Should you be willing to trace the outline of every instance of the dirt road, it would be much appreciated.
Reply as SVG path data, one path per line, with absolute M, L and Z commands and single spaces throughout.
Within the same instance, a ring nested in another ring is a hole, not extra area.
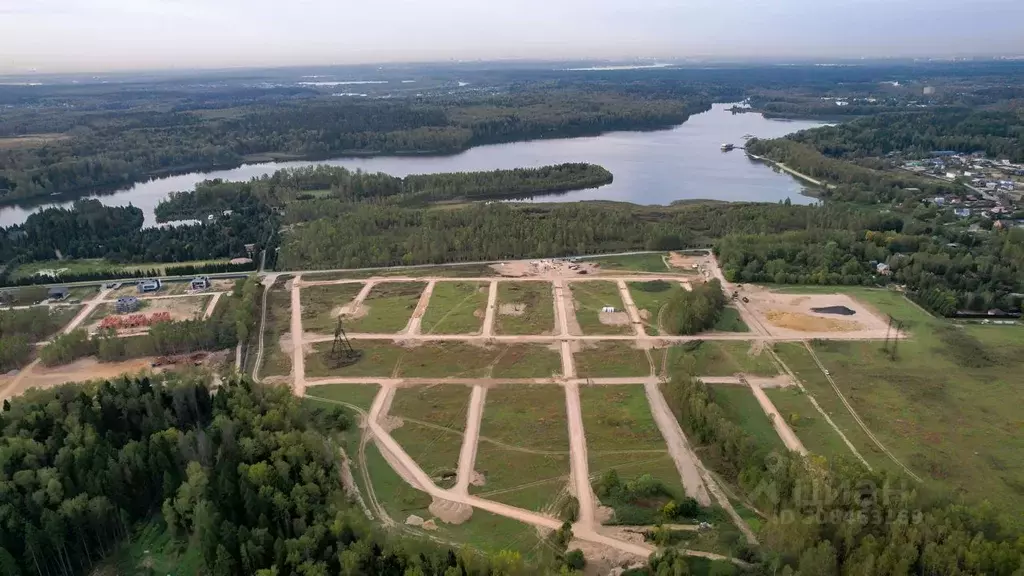
M 208 319 L 212 315 L 217 304 L 219 300 L 224 293 L 222 292 L 216 292 L 211 299 L 204 312 L 203 317 L 204 319 Z
M 484 338 L 490 338 L 494 333 L 494 326 L 496 313 L 498 289 L 498 281 L 491 281 L 489 285 L 487 306 L 486 308 L 484 322 L 481 333 Z
M 579 502 L 578 523 L 584 526 L 593 528 L 596 524 L 596 513 L 595 498 L 590 485 L 589 469 L 586 444 L 578 385 L 569 382 L 565 387 L 566 408 L 570 446 L 570 462 L 571 476 L 574 483 L 576 497 Z
M 751 382 L 748 382 L 749 387 L 763 410 L 768 417 L 779 436 L 788 450 L 797 452 L 802 455 L 807 455 L 807 450 L 797 436 L 760 386 Z
M 640 337 L 646 336 L 643 322 L 625 280 L 619 279 L 617 283 L 622 301 L 632 323 L 635 334 Z
M 473 387 L 470 398 L 466 428 L 460 453 L 456 484 L 453 490 L 460 493 L 468 495 L 468 488 L 472 478 L 475 467 L 475 461 L 483 411 L 486 400 L 486 388 L 478 385 Z
M 302 282 L 302 275 L 297 275 L 292 279 L 291 298 L 291 320 L 290 325 L 293 348 L 292 362 L 293 384 L 293 393 L 301 398 L 305 394 L 304 344 L 301 312 L 300 289 Z
M 436 280 L 429 280 L 426 286 L 421 294 L 416 307 L 406 327 L 401 334 L 406 335 L 421 335 L 421 329 L 422 317 L 428 306 L 433 291 L 436 284 Z
M 688 496 L 695 499 L 703 506 L 709 506 L 711 501 L 701 476 L 696 465 L 697 457 L 693 452 L 679 424 L 664 398 L 656 382 L 648 382 L 644 387 L 654 420 L 666 442 L 667 447 L 679 473 Z

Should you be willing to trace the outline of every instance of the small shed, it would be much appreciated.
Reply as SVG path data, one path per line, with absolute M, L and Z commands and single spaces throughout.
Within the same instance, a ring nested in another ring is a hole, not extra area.
M 66 299 L 69 295 L 69 289 L 65 286 L 58 286 L 49 288 L 47 294 L 49 299 L 54 300 L 62 300 Z
M 607 313 L 612 313 L 616 312 L 616 311 L 615 307 L 609 306 L 604 306 L 601 311 Z

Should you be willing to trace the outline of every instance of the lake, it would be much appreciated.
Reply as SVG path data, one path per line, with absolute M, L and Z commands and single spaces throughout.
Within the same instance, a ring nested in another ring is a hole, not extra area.
M 532 198 L 538 202 L 550 201 L 611 200 L 644 204 L 666 205 L 676 200 L 691 199 L 712 199 L 730 201 L 776 202 L 789 198 L 793 203 L 808 204 L 816 200 L 801 194 L 805 186 L 793 177 L 776 172 L 770 167 L 748 159 L 741 149 L 723 153 L 719 147 L 724 143 L 743 144 L 743 135 L 750 134 L 762 138 L 772 138 L 826 124 L 818 121 L 766 119 L 759 114 L 734 114 L 728 111 L 734 104 L 715 104 L 710 111 L 693 116 L 685 123 L 672 129 L 646 132 L 615 132 L 593 137 L 541 140 L 482 146 L 449 156 L 403 156 L 349 157 L 320 161 L 297 161 L 250 164 L 233 169 L 191 173 L 163 178 L 137 184 L 117 192 L 93 196 L 108 205 L 134 205 L 145 210 L 147 225 L 154 225 L 153 208 L 171 192 L 192 189 L 196 183 L 207 179 L 246 180 L 286 168 L 323 164 L 401 176 L 412 174 L 489 170 L 539 166 L 569 162 L 587 162 L 602 165 L 614 174 L 614 183 L 598 188 Z M 0 227 L 24 222 L 28 215 L 44 206 L 71 205 L 71 201 L 32 207 L 0 206 Z

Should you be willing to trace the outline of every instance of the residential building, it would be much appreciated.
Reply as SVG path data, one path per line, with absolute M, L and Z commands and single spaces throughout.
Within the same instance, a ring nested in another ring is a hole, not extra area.
M 162 285 L 160 279 L 149 279 L 140 281 L 137 285 L 137 288 L 140 293 L 151 293 L 159 291 Z
M 192 279 L 190 283 L 190 289 L 194 291 L 198 291 L 205 290 L 209 288 L 211 284 L 209 278 L 205 276 L 199 276 Z
M 138 298 L 133 296 L 124 296 L 118 298 L 115 305 L 115 309 L 118 314 L 127 314 L 135 312 L 139 309 L 141 304 Z

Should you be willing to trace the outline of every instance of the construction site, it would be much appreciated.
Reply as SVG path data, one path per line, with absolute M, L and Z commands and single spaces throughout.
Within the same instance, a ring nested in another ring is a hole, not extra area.
M 782 389 L 808 393 L 772 349 L 780 343 L 802 343 L 811 339 L 884 340 L 888 323 L 862 303 L 842 295 L 790 295 L 725 282 L 713 258 L 679 257 L 659 273 L 602 270 L 569 260 L 511 262 L 492 266 L 498 277 L 454 278 L 410 275 L 351 279 L 321 279 L 313 272 L 270 281 L 270 292 L 288 295 L 289 312 L 273 310 L 275 318 L 289 318 L 286 332 L 264 346 L 279 348 L 291 359 L 259 373 L 264 383 L 291 386 L 294 394 L 339 403 L 360 416 L 364 441 L 347 462 L 362 476 L 364 511 L 388 525 L 441 537 L 495 515 L 522 523 L 543 534 L 562 525 L 561 508 L 570 496 L 580 507 L 573 523 L 574 544 L 607 568 L 628 565 L 655 550 L 640 527 L 623 524 L 616 502 L 601 502 L 593 486 L 601 475 L 613 469 L 624 477 L 653 476 L 671 493 L 724 512 L 728 525 L 700 529 L 737 530 L 749 544 L 757 539 L 728 493 L 702 463 L 667 404 L 660 387 L 676 365 L 686 362 L 704 369 L 702 379 L 756 427 L 768 430 L 780 448 L 807 454 L 808 449 L 771 400 Z M 667 335 L 660 328 L 658 294 L 643 293 L 653 282 L 684 290 L 713 277 L 722 281 L 743 331 L 714 331 L 692 336 Z M 369 469 L 375 451 L 406 486 L 423 497 L 421 506 L 397 508 L 384 488 L 379 494 Z M 720 560 L 732 560 L 711 544 L 685 553 Z M 632 407 L 628 417 L 601 413 L 621 401 Z M 613 394 L 614 403 L 588 400 L 602 390 Z M 637 428 L 648 430 L 646 440 L 632 438 Z M 312 315 L 304 300 L 307 292 L 314 294 Z M 621 429 L 607 427 L 622 418 L 630 425 Z M 847 308 L 852 314 L 812 308 Z M 833 423 L 829 434 L 844 435 Z M 832 423 L 812 399 L 820 417 Z

